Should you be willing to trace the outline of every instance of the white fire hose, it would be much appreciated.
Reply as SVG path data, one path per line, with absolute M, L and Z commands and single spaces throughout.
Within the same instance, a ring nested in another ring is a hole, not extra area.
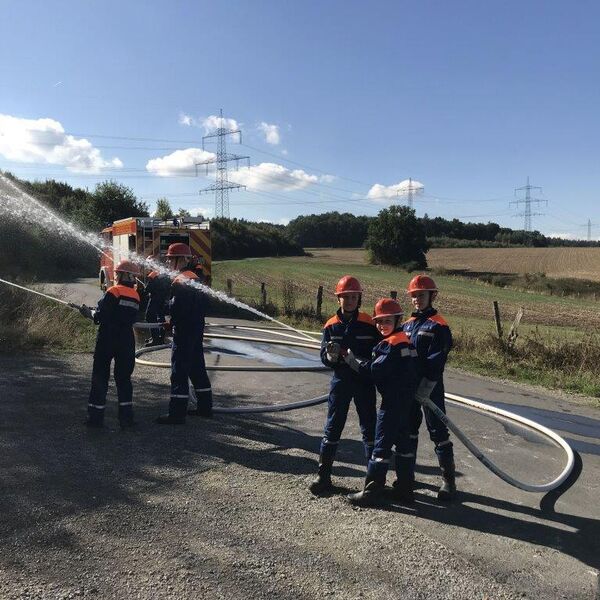
M 556 489 L 568 478 L 574 468 L 575 458 L 573 451 L 567 442 L 554 431 L 536 422 L 506 410 L 454 394 L 445 393 L 446 400 L 476 410 L 504 418 L 531 429 L 544 436 L 563 449 L 567 456 L 567 462 L 561 473 L 552 481 L 542 484 L 532 484 L 520 481 L 504 471 L 486 456 L 459 428 L 452 420 L 429 399 L 424 403 L 456 436 L 485 467 L 510 485 L 529 492 L 543 493 Z M 213 409 L 215 413 L 259 413 L 292 410 L 322 403 L 329 397 L 325 395 L 313 399 L 286 404 L 263 406 L 232 408 L 217 407 Z M 321 347 L 315 339 L 315 344 L 307 343 L 305 338 L 295 337 L 297 341 L 222 335 L 224 334 L 205 334 L 206 338 L 223 339 L 293 346 L 316 350 Z M 323 366 L 290 367 L 274 366 L 208 366 L 206 370 L 237 371 L 319 371 L 330 370 Z M 222 327 L 272 334 L 294 339 L 293 334 L 281 332 L 270 327 L 208 324 L 207 327 Z M 169 348 L 170 344 L 139 349 L 136 353 L 136 361 L 140 364 L 164 368 L 169 368 L 170 364 L 145 360 L 140 358 L 143 354 L 157 350 Z M 141 329 L 156 328 L 158 324 L 136 323 L 134 327 Z M 317 332 L 304 331 L 301 333 L 319 335 Z M 189 391 L 193 396 L 193 387 Z

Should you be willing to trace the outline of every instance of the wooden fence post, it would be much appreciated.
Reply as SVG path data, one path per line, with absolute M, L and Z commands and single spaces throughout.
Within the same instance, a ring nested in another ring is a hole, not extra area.
M 397 291 L 395 290 L 391 290 L 390 293 L 390 297 L 395 300 L 397 299 Z
M 516 340 L 518 336 L 518 328 L 522 319 L 524 311 L 523 307 L 520 307 L 518 311 L 514 321 L 512 325 L 507 339 L 507 343 L 509 347 L 514 347 Z
M 266 284 L 263 282 L 261 282 L 261 305 L 264 309 L 267 303 L 267 299 Z
M 229 278 L 228 277 L 226 281 L 227 287 L 227 295 L 231 297 L 233 296 L 232 289 L 232 280 Z
M 324 286 L 320 285 L 317 292 L 316 299 L 316 316 L 320 319 L 322 319 L 322 307 L 323 291 L 323 287 Z
M 499 339 L 501 339 L 503 335 L 502 327 L 501 322 L 498 301 L 493 301 L 494 313 L 496 326 Z

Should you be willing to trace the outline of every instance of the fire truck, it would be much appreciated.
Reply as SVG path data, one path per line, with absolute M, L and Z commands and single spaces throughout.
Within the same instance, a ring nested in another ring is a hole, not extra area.
M 170 244 L 178 242 L 186 243 L 191 247 L 194 257 L 201 266 L 208 286 L 211 280 L 211 248 L 210 223 L 201 217 L 179 217 L 172 220 L 166 221 L 149 217 L 132 217 L 116 221 L 110 226 L 102 230 L 102 236 L 108 249 L 101 255 L 99 277 L 100 286 L 104 291 L 114 283 L 114 264 L 128 257 L 129 253 L 134 252 L 145 258 L 150 255 L 164 257 Z M 145 284 L 147 272 L 143 269 L 142 280 Z

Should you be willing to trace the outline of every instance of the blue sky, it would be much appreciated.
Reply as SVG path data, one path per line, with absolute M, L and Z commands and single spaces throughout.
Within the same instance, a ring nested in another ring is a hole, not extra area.
M 251 167 L 229 175 L 232 180 L 248 185 L 248 191 L 230 193 L 230 215 L 283 223 L 297 215 L 335 210 L 373 215 L 391 202 L 406 201 L 402 182 L 411 177 L 425 187 L 415 198 L 417 213 L 499 223 L 519 229 L 523 222 L 509 202 L 528 175 L 548 202 L 533 219 L 533 227 L 549 234 L 585 237 L 588 218 L 594 223 L 593 238 L 600 237 L 600 79 L 599 4 L 595 2 L 519 1 L 327 2 L 255 1 L 206 2 L 194 1 L 0 1 L 0 167 L 30 179 L 51 177 L 90 188 L 109 177 L 132 187 L 152 207 L 159 196 L 167 196 L 173 206 L 211 213 L 215 196 L 197 194 L 213 180 L 195 176 L 194 163 L 213 155 L 202 153 L 201 139 L 220 109 L 243 130 L 243 145 L 229 144 L 228 151 L 251 157 Z

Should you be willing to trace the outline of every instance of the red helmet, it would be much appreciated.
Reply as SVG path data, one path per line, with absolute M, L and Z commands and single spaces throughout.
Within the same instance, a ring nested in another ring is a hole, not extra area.
M 362 293 L 363 291 L 359 282 L 355 277 L 346 275 L 340 279 L 336 286 L 335 291 L 335 295 L 338 296 L 347 294 L 352 293 Z
M 408 286 L 407 291 L 409 293 L 424 291 L 438 292 L 438 290 L 436 285 L 433 279 L 426 275 L 418 275 L 412 278 Z
M 382 298 L 375 304 L 373 319 L 376 320 L 380 318 L 390 317 L 395 316 L 403 316 L 403 311 L 398 301 L 394 299 L 390 298 Z
M 184 243 L 179 242 L 169 245 L 166 256 L 169 257 L 192 257 L 192 252 L 190 246 Z
M 132 274 L 137 276 L 140 275 L 140 269 L 139 265 L 135 264 L 135 263 L 129 260 L 121 260 L 115 268 L 115 272 L 128 273 Z

